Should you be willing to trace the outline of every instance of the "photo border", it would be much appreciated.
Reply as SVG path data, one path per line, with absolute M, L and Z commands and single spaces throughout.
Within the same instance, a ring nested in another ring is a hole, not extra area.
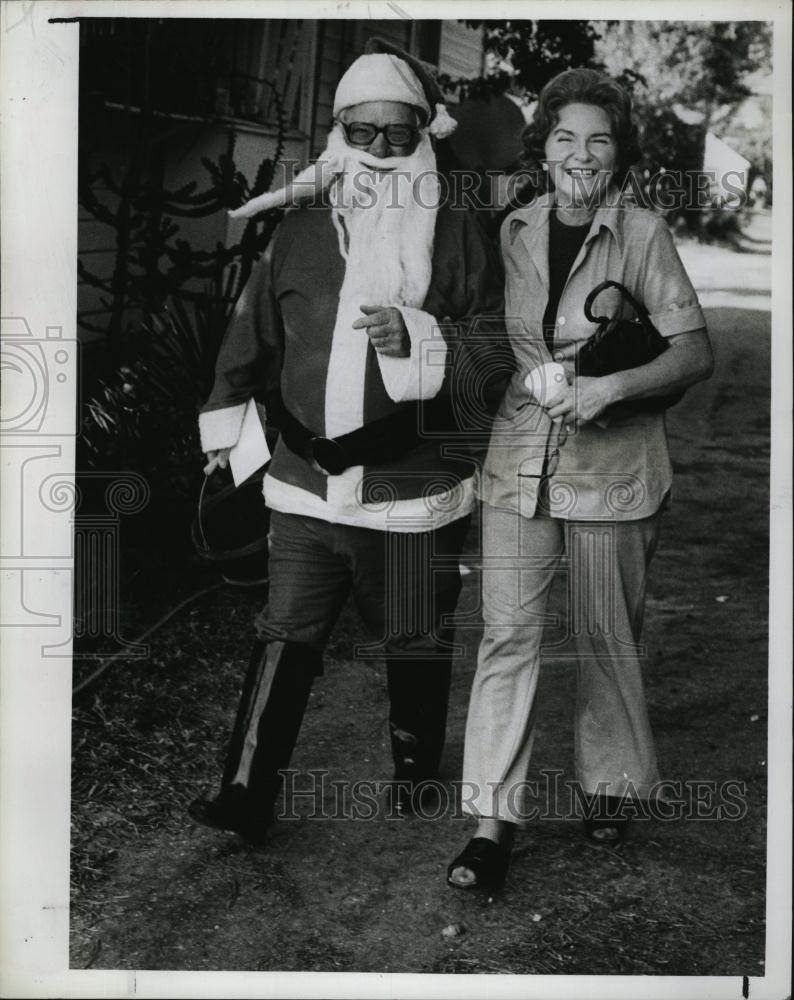
M 1 629 L 0 879 L 4 887 L 0 957 L 2 995 L 33 997 L 351 997 L 355 996 L 522 997 L 740 997 L 746 985 L 752 998 L 783 998 L 790 992 L 791 916 L 791 730 L 792 674 L 790 610 L 792 605 L 791 446 L 792 364 L 791 203 L 791 6 L 785 3 L 705 2 L 697 5 L 659 0 L 641 3 L 591 0 L 490 3 L 354 2 L 335 4 L 297 0 L 288 4 L 248 0 L 11 0 L 2 6 L 0 68 L 2 123 L 2 315 L 25 319 L 36 342 L 60 336 L 66 343 L 76 341 L 78 25 L 49 21 L 92 17 L 164 17 L 457 18 L 464 16 L 646 20 L 762 20 L 774 22 L 774 179 L 772 321 L 772 426 L 770 498 L 769 709 L 766 975 L 739 977 L 621 976 L 528 976 L 250 972 L 177 972 L 68 969 L 71 669 L 69 657 L 44 657 L 39 650 L 53 643 L 53 615 L 69 630 L 72 611 L 71 574 L 72 525 L 69 516 L 19 521 L 40 498 L 14 495 L 13 469 L 44 450 L 60 480 L 73 486 L 77 353 L 71 353 L 67 381 L 55 399 L 57 420 L 46 432 L 29 437 L 3 435 L 3 607 L 21 601 L 31 621 Z M 23 547 L 29 531 L 37 544 Z

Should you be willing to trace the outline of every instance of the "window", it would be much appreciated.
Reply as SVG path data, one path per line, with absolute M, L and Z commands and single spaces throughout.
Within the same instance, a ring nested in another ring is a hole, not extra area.
M 295 20 L 95 18 L 81 22 L 81 105 L 88 109 L 97 104 L 126 107 L 161 115 L 206 118 L 232 118 L 263 125 L 276 125 L 282 115 L 289 131 L 307 131 L 311 115 L 305 77 L 313 59 L 314 22 Z

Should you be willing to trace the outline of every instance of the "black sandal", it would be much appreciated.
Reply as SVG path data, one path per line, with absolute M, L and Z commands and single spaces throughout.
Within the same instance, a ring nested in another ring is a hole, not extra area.
M 473 837 L 464 849 L 447 867 L 447 884 L 455 888 L 465 890 L 483 889 L 496 890 L 503 886 L 509 866 L 512 844 L 499 844 L 490 839 L 482 837 Z M 452 872 L 458 868 L 466 868 L 474 874 L 476 881 L 464 884 L 452 880 Z

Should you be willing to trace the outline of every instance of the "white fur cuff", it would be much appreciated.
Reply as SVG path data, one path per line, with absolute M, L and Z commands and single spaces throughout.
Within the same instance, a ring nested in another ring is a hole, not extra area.
M 433 398 L 438 394 L 444 379 L 447 347 L 434 316 L 419 309 L 400 305 L 399 309 L 407 326 L 411 347 L 409 358 L 395 358 L 378 354 L 377 358 L 385 388 L 390 398 L 396 403 L 414 400 L 424 400 Z
M 232 447 L 237 443 L 246 409 L 247 402 L 236 405 L 200 413 L 199 418 L 199 426 L 202 450 L 206 452 Z

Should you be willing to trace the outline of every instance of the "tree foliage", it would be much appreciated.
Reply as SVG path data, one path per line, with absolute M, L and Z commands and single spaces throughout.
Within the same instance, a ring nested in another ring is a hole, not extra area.
M 736 107 L 752 93 L 747 81 L 752 73 L 771 66 L 771 25 L 761 21 L 713 22 L 604 21 L 593 23 L 598 36 L 594 47 L 596 59 L 611 76 L 628 76 L 634 81 L 633 92 L 638 109 L 676 104 L 703 114 L 707 128 L 720 109 Z
M 606 72 L 629 83 L 642 131 L 644 156 L 641 167 L 651 173 L 661 168 L 694 172 L 701 168 L 706 132 L 724 137 L 753 164 L 751 170 L 764 173 L 771 188 L 771 122 L 764 121 L 762 129 L 750 132 L 736 127 L 737 112 L 753 93 L 751 85 L 753 74 L 771 73 L 772 25 L 759 21 L 679 22 L 623 21 L 596 23 L 595 56 Z M 675 212 L 692 232 L 711 238 L 722 229 L 729 238 L 738 228 L 739 218 L 735 212 L 705 211 L 690 208 Z

